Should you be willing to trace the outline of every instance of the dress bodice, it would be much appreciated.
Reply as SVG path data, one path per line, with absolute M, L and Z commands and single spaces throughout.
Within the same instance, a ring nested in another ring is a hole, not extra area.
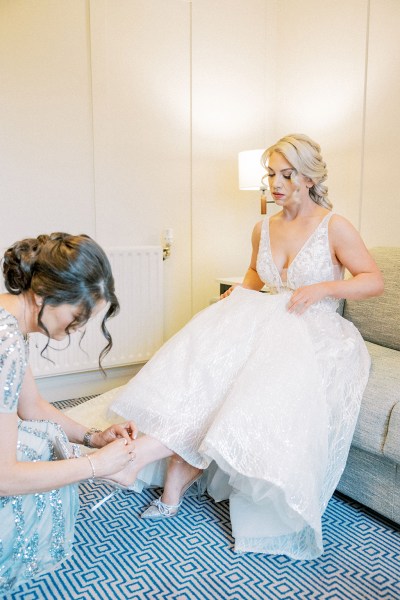
M 273 259 L 270 242 L 269 217 L 265 219 L 262 225 L 260 242 L 257 263 L 257 271 L 261 280 L 265 282 L 271 293 L 279 293 L 290 290 L 294 290 L 300 287 L 317 283 L 342 279 L 344 272 L 343 267 L 332 262 L 328 233 L 329 221 L 333 213 L 329 212 L 322 220 L 306 241 L 288 267 L 280 273 Z M 340 301 L 333 298 L 326 298 L 318 303 L 318 308 L 323 308 L 335 311 Z

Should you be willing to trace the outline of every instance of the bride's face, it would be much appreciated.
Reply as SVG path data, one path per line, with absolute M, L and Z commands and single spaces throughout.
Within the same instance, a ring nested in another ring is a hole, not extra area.
M 299 204 L 304 199 L 309 197 L 309 189 L 306 178 L 297 172 L 293 167 L 286 159 L 283 155 L 277 152 L 273 152 L 269 158 L 267 170 L 269 186 L 271 194 L 275 201 L 280 206 L 286 206 L 292 204 Z

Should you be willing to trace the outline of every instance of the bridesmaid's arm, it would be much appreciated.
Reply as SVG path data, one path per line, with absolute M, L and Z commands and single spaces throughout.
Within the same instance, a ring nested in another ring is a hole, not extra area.
M 41 419 L 55 422 L 60 425 L 71 442 L 82 443 L 85 434 L 88 430 L 89 426 L 83 425 L 75 421 L 43 398 L 38 389 L 29 366 L 26 371 L 20 395 L 18 407 L 18 414 L 21 419 L 26 420 L 30 420 Z M 115 439 L 119 437 L 123 437 L 129 442 L 136 438 L 137 432 L 137 426 L 132 422 L 128 422 L 121 425 L 115 424 L 108 428 L 103 432 L 93 433 L 90 440 L 91 446 L 101 448 Z
M 43 398 L 40 393 L 34 379 L 30 368 L 28 367 L 26 371 L 19 399 L 18 408 L 18 416 L 23 420 L 32 420 L 41 419 L 56 422 L 62 427 L 70 441 L 77 443 L 82 443 L 85 433 L 89 428 L 74 421 Z
M 2 433 L 0 437 L 0 451 L 1 455 L 0 468 L 0 496 L 6 496 L 44 492 L 86 479 L 91 478 L 92 470 L 89 461 L 83 457 L 78 459 L 48 462 L 49 461 L 33 461 L 18 462 L 16 456 L 18 424 L 18 419 L 15 413 L 8 414 L 0 413 L 0 425 Z
M 0 413 L 0 429 L 2 433 L 0 437 L 0 496 L 7 496 L 45 492 L 97 476 L 104 477 L 116 473 L 126 467 L 130 463 L 130 453 L 134 445 L 122 443 L 122 440 L 115 440 L 104 448 L 90 455 L 90 460 L 85 456 L 69 460 L 47 461 L 43 460 L 31 461 L 33 460 L 18 461 L 16 452 L 18 435 L 18 418 L 16 413 Z

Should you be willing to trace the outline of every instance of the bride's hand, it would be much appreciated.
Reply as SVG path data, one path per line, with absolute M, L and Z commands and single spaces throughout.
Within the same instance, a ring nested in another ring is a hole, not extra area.
M 301 315 L 313 304 L 320 301 L 328 295 L 326 287 L 324 283 L 319 283 L 301 287 L 294 291 L 287 305 L 288 311 Z
M 224 292 L 224 293 L 220 295 L 220 299 L 223 299 L 227 297 L 232 293 L 235 288 L 239 286 L 239 284 L 234 284 Z

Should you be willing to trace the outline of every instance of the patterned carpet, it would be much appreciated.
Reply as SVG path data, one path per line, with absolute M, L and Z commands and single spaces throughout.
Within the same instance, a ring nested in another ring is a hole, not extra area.
M 155 490 L 147 490 L 141 494 L 120 491 L 94 512 L 89 509 L 110 491 L 109 486 L 86 483 L 81 485 L 81 508 L 77 525 L 74 555 L 55 571 L 22 586 L 4 598 L 15 600 L 97 600 L 110 599 L 181 600 L 257 600 L 315 600 L 400 600 L 400 530 L 397 526 L 356 503 L 337 494 L 332 498 L 323 519 L 325 551 L 320 559 L 309 561 L 295 561 L 282 556 L 234 554 L 227 501 L 216 505 L 208 496 L 186 498 L 177 518 L 160 522 L 149 522 L 138 518 L 144 506 L 158 494 Z

